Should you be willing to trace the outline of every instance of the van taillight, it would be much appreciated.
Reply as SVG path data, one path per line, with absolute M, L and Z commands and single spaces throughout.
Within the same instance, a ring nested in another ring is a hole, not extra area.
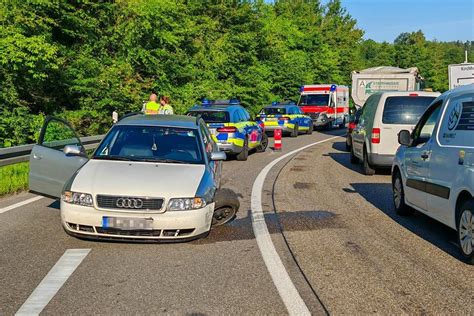
M 380 142 L 380 128 L 373 128 L 372 131 L 372 137 L 371 139 L 372 143 L 377 144 L 381 143 Z
M 416 93 L 410 93 L 409 96 L 414 97 L 414 96 L 418 96 L 418 94 Z
M 237 131 L 236 127 L 223 127 L 221 128 L 217 128 L 217 132 L 222 133 L 233 133 Z

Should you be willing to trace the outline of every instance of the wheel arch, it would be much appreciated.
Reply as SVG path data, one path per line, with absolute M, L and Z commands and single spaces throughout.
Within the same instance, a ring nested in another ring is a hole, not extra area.
M 466 190 L 462 190 L 458 195 L 457 199 L 456 200 L 455 208 L 456 212 L 456 216 L 458 216 L 458 214 L 462 205 L 462 204 L 471 199 L 473 199 L 473 197 L 470 192 Z

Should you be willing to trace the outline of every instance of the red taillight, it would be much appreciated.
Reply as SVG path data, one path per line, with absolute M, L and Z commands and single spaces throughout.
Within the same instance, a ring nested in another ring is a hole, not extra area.
M 225 127 L 217 128 L 217 132 L 222 133 L 233 133 L 237 131 L 236 127 L 231 126 L 229 127 Z
M 409 96 L 414 97 L 419 95 L 416 93 L 410 93 Z
M 291 119 L 288 117 L 280 117 L 279 120 L 282 121 L 287 121 Z
M 350 122 L 348 126 L 348 129 L 351 130 L 352 130 L 356 128 L 356 123 L 352 122 Z
M 375 144 L 379 144 L 380 142 L 380 128 L 373 128 L 372 131 L 372 135 L 371 142 Z

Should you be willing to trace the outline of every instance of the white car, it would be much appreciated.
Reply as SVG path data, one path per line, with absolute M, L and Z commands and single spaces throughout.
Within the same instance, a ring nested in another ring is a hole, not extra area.
M 124 118 L 111 128 L 90 159 L 85 155 L 85 151 L 75 133 L 67 122 L 54 118 L 48 118 L 43 126 L 38 144 L 34 146 L 31 153 L 29 183 L 31 191 L 61 199 L 60 206 L 61 220 L 63 227 L 68 234 L 84 238 L 98 238 L 136 240 L 188 240 L 207 235 L 210 229 L 214 210 L 214 195 L 220 183 L 221 163 L 226 157 L 225 152 L 219 152 L 203 120 L 188 116 L 139 114 Z
M 474 84 L 448 91 L 436 99 L 423 115 L 413 131 L 403 130 L 398 135 L 400 145 L 396 154 L 392 168 L 393 199 L 395 208 L 398 214 L 403 215 L 411 214 L 415 209 L 456 230 L 461 253 L 468 263 L 473 264 L 474 232 Z
M 363 170 L 366 175 L 373 175 L 376 168 L 391 168 L 395 153 L 399 145 L 397 141 L 397 135 L 400 130 L 405 129 L 412 129 L 428 106 L 440 93 L 416 91 L 408 92 L 389 92 L 375 93 L 368 98 L 362 109 L 356 127 L 352 130 L 351 163 L 363 162 Z

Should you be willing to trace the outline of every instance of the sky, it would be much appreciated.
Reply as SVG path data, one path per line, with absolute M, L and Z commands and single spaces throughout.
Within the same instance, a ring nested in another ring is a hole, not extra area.
M 392 42 L 401 32 L 412 32 L 421 29 L 428 40 L 450 41 L 461 40 L 459 41 L 474 40 L 474 0 L 340 0 L 351 16 L 357 20 L 359 28 L 365 31 L 364 39 L 372 39 L 379 42 L 385 41 Z M 329 0 L 322 0 L 322 3 L 327 3 Z

